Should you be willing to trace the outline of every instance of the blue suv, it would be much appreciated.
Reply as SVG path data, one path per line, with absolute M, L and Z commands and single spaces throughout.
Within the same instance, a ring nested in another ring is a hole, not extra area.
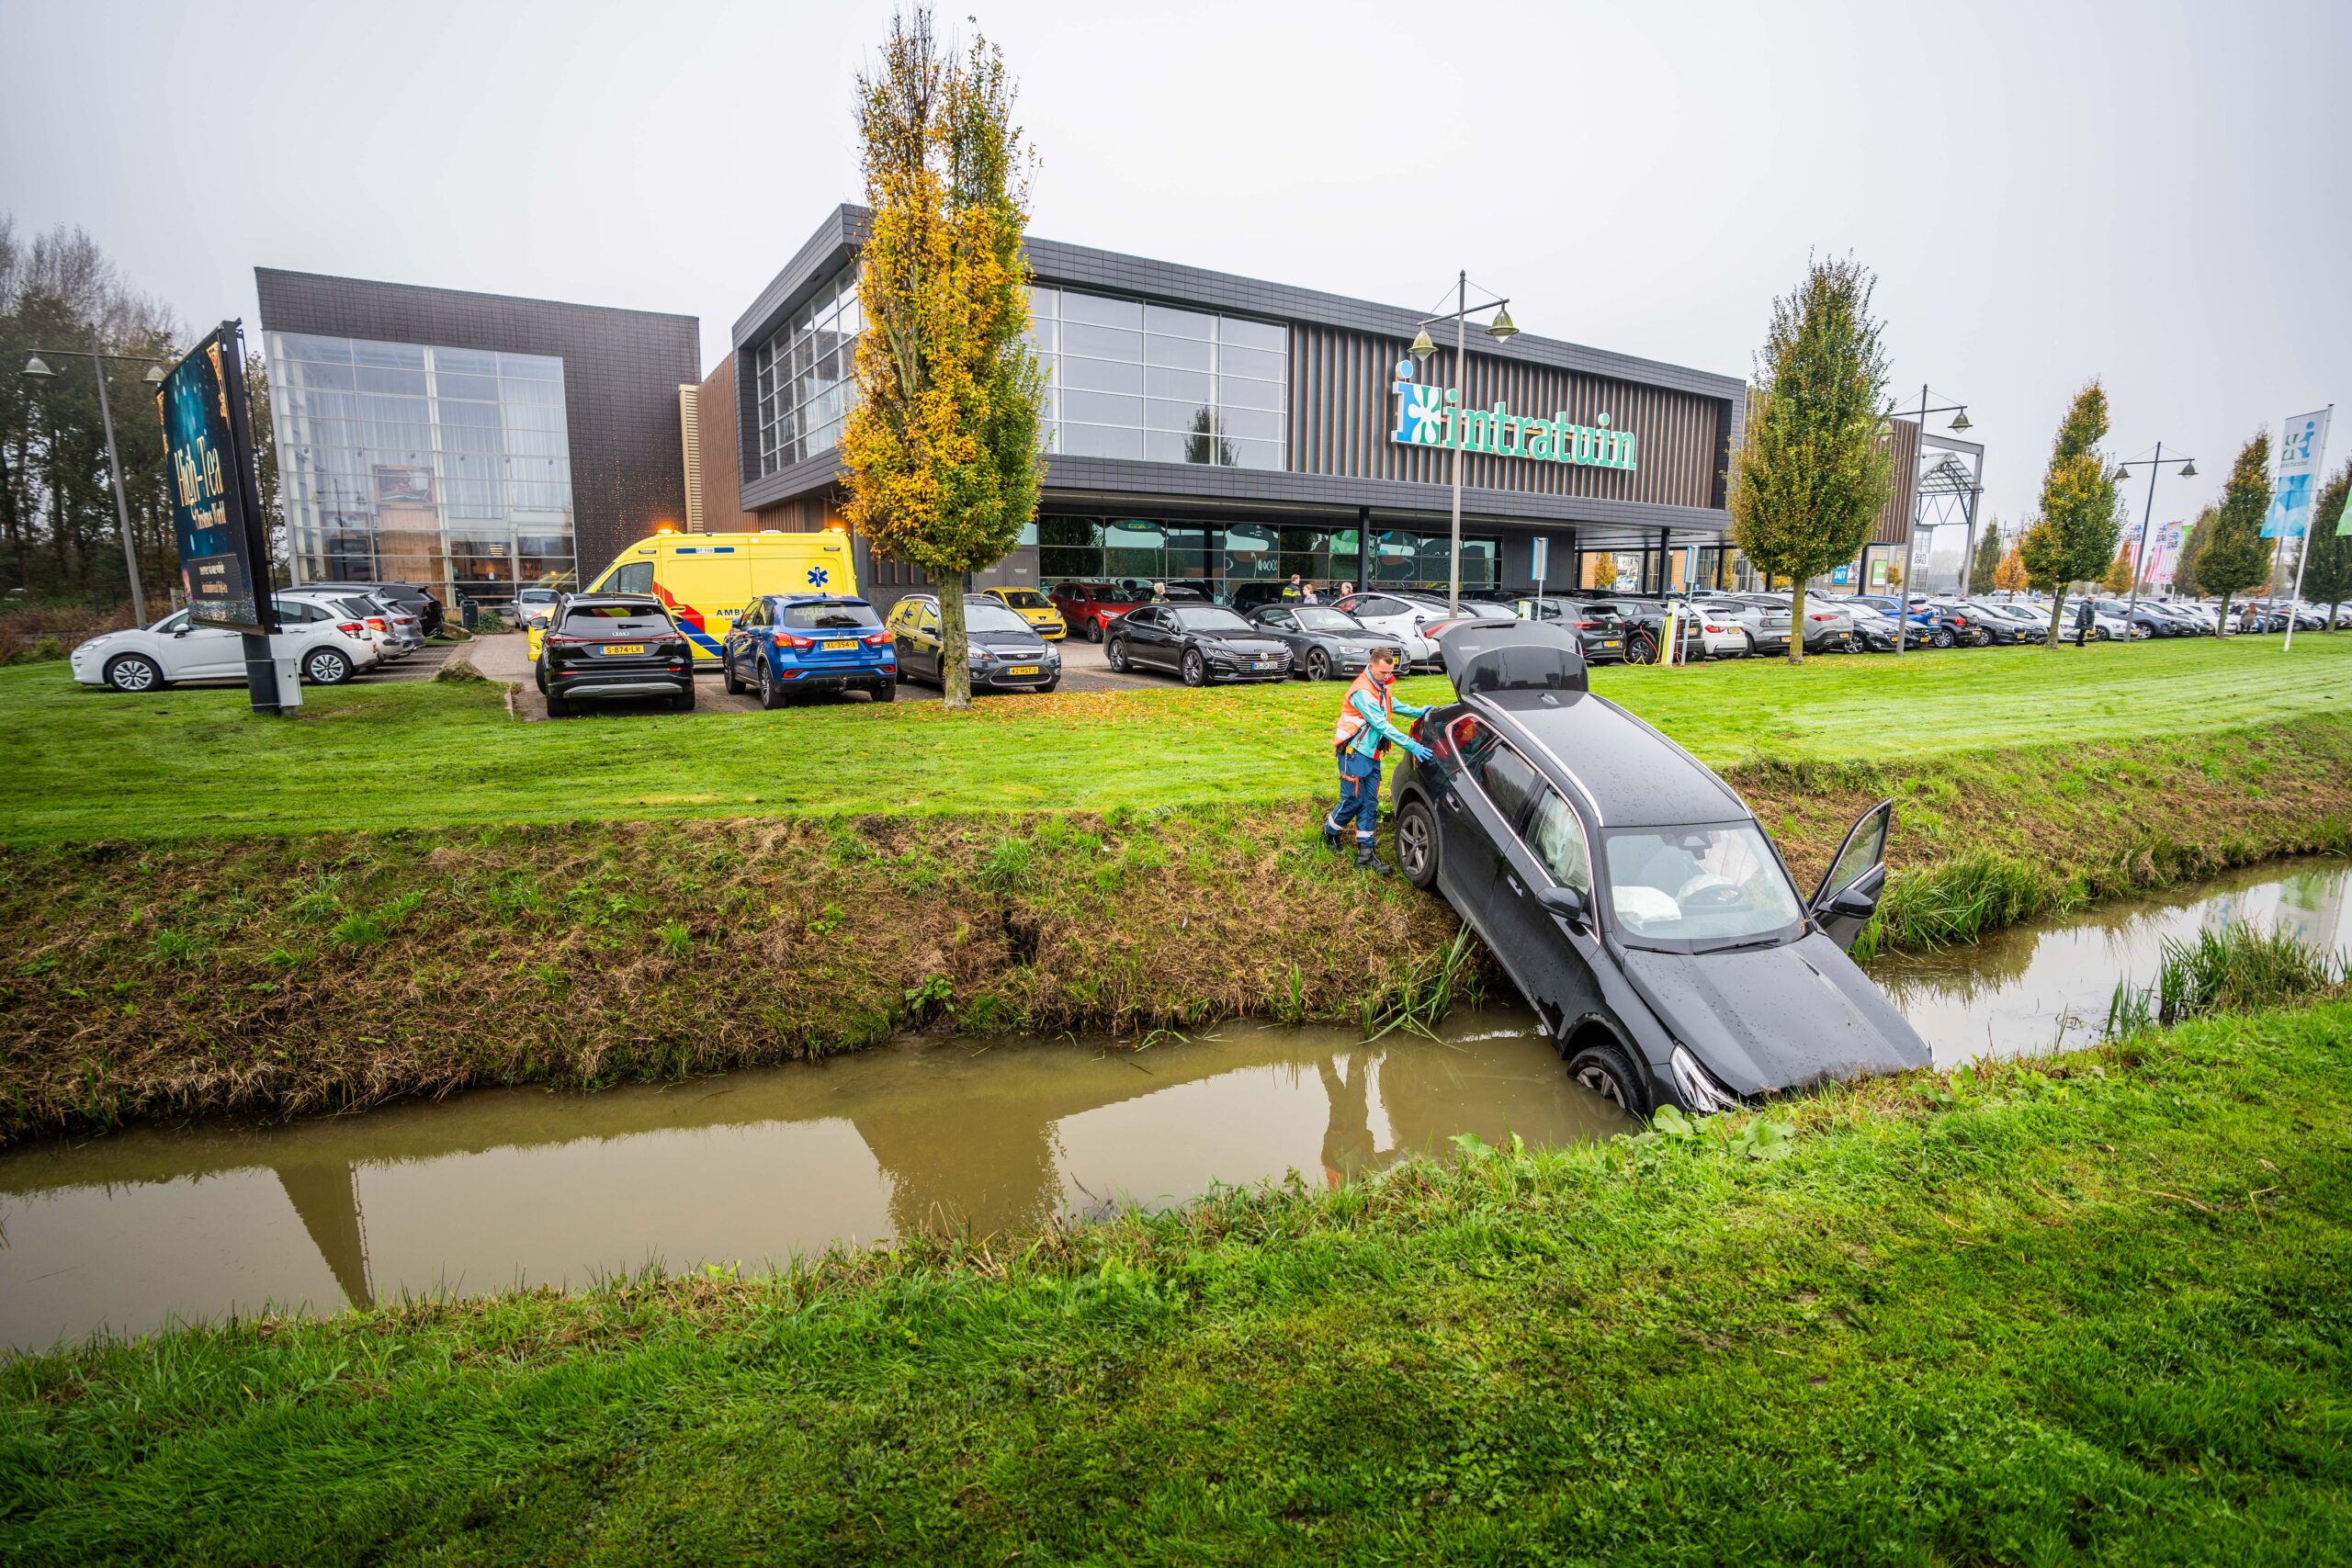
M 777 709 L 805 692 L 864 690 L 879 702 L 893 701 L 898 676 L 897 655 L 875 606 L 861 598 L 810 594 L 778 594 L 755 598 L 746 604 L 725 638 L 720 660 L 725 688 L 730 694 L 756 689 L 763 708 Z

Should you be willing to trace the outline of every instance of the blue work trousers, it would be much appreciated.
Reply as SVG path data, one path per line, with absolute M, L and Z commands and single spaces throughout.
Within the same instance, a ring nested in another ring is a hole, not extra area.
M 1356 823 L 1355 834 L 1359 843 L 1369 843 L 1374 840 L 1378 813 L 1381 784 L 1381 762 L 1377 756 L 1364 756 L 1351 750 L 1341 753 L 1339 760 L 1340 791 L 1339 802 L 1328 821 L 1334 832 L 1344 828 L 1351 817 Z

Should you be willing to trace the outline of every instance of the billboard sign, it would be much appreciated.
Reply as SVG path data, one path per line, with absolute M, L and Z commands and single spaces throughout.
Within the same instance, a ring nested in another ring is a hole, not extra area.
M 268 546 L 260 517 L 244 381 L 242 335 L 237 324 L 229 321 L 199 342 L 163 382 L 157 392 L 182 581 L 192 623 L 264 636 L 277 630 L 267 582 Z
M 2272 503 L 2261 531 L 2267 538 L 2303 538 L 2308 526 L 2326 443 L 2331 409 L 2288 419 L 2280 437 Z

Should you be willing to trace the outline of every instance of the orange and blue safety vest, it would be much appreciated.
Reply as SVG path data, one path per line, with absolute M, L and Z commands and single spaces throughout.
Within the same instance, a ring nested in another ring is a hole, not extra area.
M 1409 744 L 1410 737 L 1394 724 L 1394 716 L 1400 711 L 1408 718 L 1427 712 L 1426 707 L 1395 699 L 1390 685 L 1374 680 L 1368 670 L 1351 683 L 1335 727 L 1333 744 L 1335 753 L 1351 752 L 1377 759 L 1390 743 Z

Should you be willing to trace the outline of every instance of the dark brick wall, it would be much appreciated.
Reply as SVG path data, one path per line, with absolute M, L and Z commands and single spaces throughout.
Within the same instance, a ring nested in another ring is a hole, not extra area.
M 678 388 L 701 381 L 698 321 L 691 317 L 255 268 L 262 325 L 268 330 L 559 356 L 562 359 L 580 581 L 590 581 L 628 542 L 650 533 L 658 522 L 684 525 L 685 493 Z

